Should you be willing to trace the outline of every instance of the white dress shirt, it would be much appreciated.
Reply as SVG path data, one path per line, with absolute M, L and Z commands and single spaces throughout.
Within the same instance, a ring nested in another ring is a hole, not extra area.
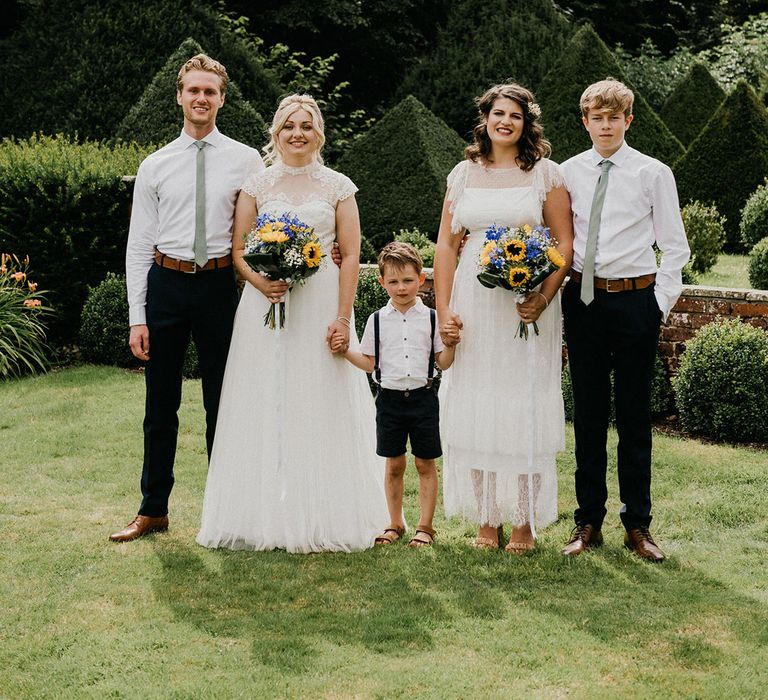
M 139 167 L 134 187 L 132 210 L 126 255 L 126 269 L 129 309 L 129 321 L 131 325 L 146 323 L 145 307 L 148 271 L 153 262 L 155 248 L 169 256 L 184 260 L 194 260 L 196 169 L 197 149 L 193 138 L 183 131 L 178 138 L 147 157 Z M 235 200 L 248 175 L 264 170 L 264 165 L 257 151 L 222 134 L 216 128 L 205 137 L 206 204 L 205 209 L 206 237 L 209 258 L 219 258 L 231 252 Z
M 403 313 L 396 309 L 390 300 L 379 312 L 381 388 L 399 390 L 411 390 L 426 386 L 427 382 L 431 347 L 431 325 L 429 308 L 417 296 L 415 305 Z M 375 357 L 374 320 L 373 313 L 367 321 L 359 350 L 366 355 Z M 439 353 L 443 347 L 436 321 L 434 344 L 435 353 Z
M 624 142 L 617 152 L 607 159 L 612 161 L 597 243 L 594 276 L 613 279 L 626 278 L 656 273 L 655 296 L 665 319 L 682 291 L 681 271 L 691 255 L 681 217 L 675 179 L 669 167 L 657 160 L 641 153 Z M 591 205 L 603 157 L 594 148 L 565 161 L 561 167 L 571 199 L 574 226 L 573 269 L 581 272 L 585 255 Z M 658 271 L 653 247 L 655 242 L 663 254 Z

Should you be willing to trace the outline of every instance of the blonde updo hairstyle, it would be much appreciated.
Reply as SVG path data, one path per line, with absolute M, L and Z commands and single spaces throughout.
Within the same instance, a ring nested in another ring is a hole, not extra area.
M 307 94 L 291 94 L 281 100 L 275 113 L 269 130 L 270 138 L 269 143 L 263 148 L 266 163 L 271 164 L 282 159 L 278 136 L 285 124 L 298 109 L 305 109 L 312 117 L 313 126 L 318 136 L 318 145 L 315 154 L 315 159 L 322 164 L 321 151 L 325 143 L 324 122 L 319 106 L 313 97 Z
M 524 118 L 523 129 L 518 145 L 517 161 L 522 171 L 530 171 L 538 160 L 551 154 L 551 145 L 544 137 L 543 128 L 540 122 L 541 110 L 530 91 L 516 83 L 506 83 L 492 86 L 480 97 L 476 99 L 479 112 L 478 122 L 473 131 L 473 142 L 465 150 L 465 157 L 473 161 L 482 160 L 489 162 L 492 145 L 487 129 L 487 119 L 497 99 L 506 98 L 512 100 L 521 106 Z

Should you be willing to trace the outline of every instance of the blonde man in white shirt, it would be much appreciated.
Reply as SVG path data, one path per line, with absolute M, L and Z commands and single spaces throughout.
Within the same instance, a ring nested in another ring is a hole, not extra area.
M 609 78 L 589 86 L 580 98 L 582 121 L 592 140 L 593 148 L 566 161 L 561 167 L 572 202 L 574 229 L 574 257 L 571 277 L 563 293 L 562 304 L 573 390 L 576 451 L 576 492 L 578 504 L 574 517 L 576 526 L 563 553 L 572 556 L 602 543 L 601 527 L 606 513 L 607 433 L 610 409 L 610 373 L 614 374 L 616 425 L 619 437 L 617 460 L 620 495 L 623 505 L 620 516 L 625 529 L 625 545 L 646 560 L 660 562 L 665 558 L 649 532 L 651 517 L 651 459 L 652 447 L 650 397 L 661 320 L 666 318 L 682 291 L 681 271 L 691 255 L 680 215 L 676 185 L 670 167 L 629 147 L 624 137 L 632 122 L 633 92 L 620 82 Z M 654 244 L 662 251 L 661 265 L 657 268 Z
M 439 334 L 435 312 L 424 305 L 417 293 L 425 280 L 421 256 L 413 246 L 400 242 L 392 242 L 383 248 L 378 258 L 380 281 L 390 298 L 388 304 L 368 318 L 358 352 L 345 349 L 341 338 L 331 337 L 331 350 L 342 353 L 349 362 L 370 374 L 379 386 L 376 403 L 377 454 L 386 458 L 385 493 L 391 522 L 375 541 L 377 545 L 390 545 L 404 536 L 405 528 L 402 508 L 406 463 L 406 445 L 409 440 L 419 478 L 420 519 L 409 545 L 415 547 L 431 545 L 436 535 L 432 526 L 438 491 L 438 478 L 435 460 L 442 454 L 439 429 L 439 402 L 433 380 L 434 365 L 446 370 L 453 362 L 456 346 L 444 347 Z
M 177 101 L 183 110 L 183 128 L 180 137 L 146 158 L 139 167 L 135 183 L 126 259 L 131 351 L 146 364 L 146 402 L 144 424 L 144 460 L 141 480 L 142 502 L 136 518 L 124 529 L 110 536 L 111 541 L 130 541 L 148 533 L 168 529 L 168 499 L 174 482 L 173 467 L 175 456 L 184 358 L 191 337 L 197 346 L 206 415 L 206 440 L 209 458 L 213 442 L 220 393 L 238 297 L 231 255 L 234 208 L 240 186 L 251 173 L 265 169 L 257 151 L 218 132 L 215 119 L 225 100 L 228 78 L 224 66 L 202 53 L 185 62 L 177 77 Z

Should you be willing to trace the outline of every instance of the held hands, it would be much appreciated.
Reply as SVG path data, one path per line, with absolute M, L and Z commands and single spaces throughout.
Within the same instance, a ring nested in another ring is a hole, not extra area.
M 329 346 L 332 353 L 337 354 L 344 354 L 349 348 L 349 339 L 350 331 L 348 323 L 345 319 L 338 318 L 332 323 L 328 327 L 326 338 L 326 342 Z
M 463 327 L 463 323 L 459 315 L 454 313 L 450 309 L 446 309 L 443 313 L 438 314 L 440 319 L 439 330 L 443 344 L 448 347 L 452 347 L 458 344 L 462 338 L 460 332 Z
M 523 322 L 527 324 L 533 323 L 537 321 L 541 314 L 548 307 L 548 299 L 540 292 L 534 291 L 527 294 L 523 302 L 517 303 L 517 312 Z

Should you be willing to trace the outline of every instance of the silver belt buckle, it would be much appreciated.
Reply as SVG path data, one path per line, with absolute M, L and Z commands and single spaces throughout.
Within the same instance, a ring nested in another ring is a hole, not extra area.
M 614 293 L 624 291 L 624 287 L 623 280 L 619 279 L 606 279 L 606 291 L 610 293 Z M 617 282 L 622 284 L 616 288 L 612 288 L 612 282 Z

